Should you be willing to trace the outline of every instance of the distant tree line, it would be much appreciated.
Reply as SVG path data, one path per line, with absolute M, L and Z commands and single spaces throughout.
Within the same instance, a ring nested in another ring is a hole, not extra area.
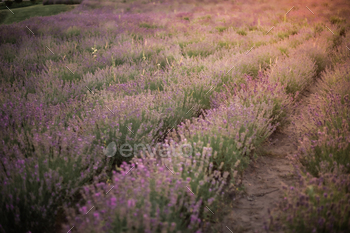
M 81 0 L 43 0 L 43 5 L 60 4 L 79 4 L 83 1 Z M 10 7 L 11 6 L 16 6 L 14 5 L 20 6 L 17 4 L 22 4 L 23 2 L 23 0 L 0 0 L 0 2 L 4 2 L 6 6 Z M 29 1 L 33 4 L 40 1 L 35 0 L 31 0 Z M 16 4 L 13 4 L 14 3 Z

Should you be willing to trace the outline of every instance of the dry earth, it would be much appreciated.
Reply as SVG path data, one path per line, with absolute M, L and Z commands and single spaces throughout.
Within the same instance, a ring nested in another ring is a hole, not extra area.
M 231 213 L 225 216 L 219 228 L 219 232 L 249 232 L 264 232 L 264 223 L 269 209 L 273 209 L 279 201 L 283 200 L 283 194 L 282 185 L 292 185 L 294 180 L 292 162 L 287 158 L 296 151 L 296 147 L 291 143 L 291 140 L 286 133 L 276 133 L 270 138 L 271 140 L 270 144 L 266 144 L 264 156 L 261 156 L 248 167 L 244 172 L 242 183 L 246 191 L 234 200 Z

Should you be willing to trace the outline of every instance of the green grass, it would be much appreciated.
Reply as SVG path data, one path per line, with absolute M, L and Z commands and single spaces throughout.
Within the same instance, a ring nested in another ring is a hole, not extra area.
M 152 29 L 159 28 L 155 25 L 154 25 L 147 23 L 141 23 L 140 22 L 139 27 L 143 28 Z
M 247 34 L 247 32 L 246 31 L 242 29 L 243 30 L 239 30 L 238 29 L 237 34 L 244 36 L 248 35 Z
M 222 32 L 226 31 L 228 28 L 224 26 L 219 26 L 215 28 L 217 31 Z
M 337 16 L 331 16 L 330 18 L 330 22 L 333 24 L 340 24 L 347 21 L 346 20 L 345 18 L 341 18 Z
M 59 13 L 67 11 L 74 9 L 75 5 L 34 5 L 34 6 L 12 9 L 13 14 L 8 10 L 0 10 L 0 16 L 1 20 L 0 23 L 5 24 L 9 24 L 22 21 L 28 19 L 32 17 L 41 16 L 47 16 L 59 14 Z

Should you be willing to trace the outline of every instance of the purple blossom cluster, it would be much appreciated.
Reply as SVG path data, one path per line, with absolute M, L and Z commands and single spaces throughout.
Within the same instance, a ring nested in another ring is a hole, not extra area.
M 185 161 L 181 158 L 177 158 L 159 161 L 154 158 L 149 158 L 145 155 L 138 159 L 134 158 L 130 164 L 124 163 L 114 172 L 110 180 L 105 183 L 94 182 L 92 185 L 84 186 L 81 192 L 83 199 L 76 207 L 67 209 L 68 217 L 68 223 L 65 227 L 68 231 L 73 224 L 78 231 L 101 232 L 119 231 L 123 229 L 128 232 L 194 232 L 201 232 L 200 228 L 206 223 L 201 221 L 208 212 L 204 207 L 209 205 L 212 211 L 216 211 L 215 204 L 219 199 L 223 186 L 226 182 L 227 174 L 222 176 L 221 172 L 213 170 L 213 165 L 208 161 L 211 155 L 211 149 L 199 145 L 191 158 Z M 171 141 L 169 146 L 180 146 Z M 203 149 L 201 153 L 197 151 Z
M 306 175 L 298 174 L 298 182 L 296 186 L 284 187 L 286 194 L 284 201 L 280 203 L 278 207 L 280 211 L 278 215 L 270 212 L 269 229 L 282 229 L 286 232 L 348 232 L 350 228 L 350 216 L 349 212 L 350 206 L 350 195 L 349 191 L 350 183 L 350 178 L 349 174 L 339 174 L 333 173 L 323 174 L 318 179 L 307 173 Z
M 282 59 L 279 61 L 276 60 L 276 64 L 271 68 L 270 73 L 270 78 L 276 81 L 286 85 L 286 93 L 292 93 L 301 92 L 305 90 L 305 88 L 309 86 L 312 82 L 316 74 L 316 67 L 315 62 L 308 55 L 304 54 L 297 54 L 291 56 L 287 58 Z M 300 66 L 300 63 L 305 64 L 302 66 Z
M 285 197 L 275 210 L 269 212 L 269 219 L 265 230 L 282 230 L 286 232 L 348 232 L 350 228 L 349 215 L 350 159 L 350 138 L 349 129 L 350 117 L 349 112 L 350 106 L 349 97 L 349 67 L 346 63 L 349 59 L 344 57 L 344 51 L 330 51 L 331 43 L 321 42 L 319 51 L 305 47 L 301 47 L 316 63 L 316 72 L 321 76 L 317 84 L 317 92 L 311 95 L 306 106 L 294 119 L 293 124 L 298 131 L 298 151 L 295 157 L 302 166 L 296 166 L 297 182 L 295 186 L 285 187 Z M 328 66 L 323 65 L 326 60 L 333 62 Z M 339 61 L 340 56 L 344 59 Z
M 227 84 L 225 92 L 213 94 L 212 107 L 203 117 L 193 119 L 182 124 L 179 127 L 178 133 L 190 142 L 195 143 L 199 142 L 208 143 L 218 154 L 212 159 L 217 168 L 223 161 L 223 171 L 230 171 L 238 159 L 243 167 L 248 164 L 249 158 L 254 152 L 274 131 L 282 119 L 281 115 L 285 114 L 292 106 L 292 98 L 285 93 L 284 86 L 279 83 L 270 83 L 268 77 L 262 76 L 257 79 L 247 76 L 246 79 L 246 84 L 237 85 Z
M 277 126 L 280 124 L 285 124 L 287 113 L 291 112 L 294 106 L 294 101 L 297 97 L 299 93 L 292 94 L 288 94 L 286 90 L 288 84 L 282 84 L 282 82 L 274 81 L 270 75 L 265 75 L 261 71 L 258 77 L 254 78 L 248 75 L 242 76 L 245 78 L 240 82 L 229 82 L 224 85 L 224 90 L 219 93 L 214 93 L 212 99 L 212 107 L 214 108 L 218 106 L 222 103 L 229 105 L 230 103 L 235 101 L 244 106 L 255 106 L 261 104 L 265 104 L 269 110 L 265 109 L 264 117 L 271 118 L 273 123 Z
M 319 85 L 320 92 L 312 96 L 308 110 L 300 116 L 300 119 L 310 119 L 299 126 L 303 131 L 305 136 L 300 140 L 299 155 L 300 159 L 312 174 L 317 175 L 321 172 L 321 161 L 325 167 L 325 164 L 328 163 L 327 170 L 331 171 L 341 165 L 345 166 L 347 174 L 350 170 L 350 135 L 349 131 L 350 117 L 350 109 L 349 88 L 349 67 L 341 65 L 335 67 L 334 71 L 328 70 L 322 76 L 322 80 Z

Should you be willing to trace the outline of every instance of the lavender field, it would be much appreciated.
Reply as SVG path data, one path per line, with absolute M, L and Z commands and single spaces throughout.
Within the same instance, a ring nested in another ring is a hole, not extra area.
M 150 233 L 185 232 L 318 232 L 350 232 L 350 38 L 350 2 L 346 0 L 319 1 L 255 0 L 84 0 L 80 1 L 44 1 L 40 9 L 57 4 L 75 4 L 66 11 L 55 15 L 30 18 L 20 22 L 0 25 L 0 232 L 12 233 L 81 232 L 145 232 Z M 278 164 L 273 164 L 278 172 L 272 177 L 267 173 L 273 169 L 260 160 L 287 162 L 292 172 L 284 177 Z M 251 179 L 259 184 L 268 179 L 277 180 L 275 187 L 252 194 Z M 8 21 L 13 14 L 10 8 L 0 12 Z M 260 212 L 251 212 L 253 203 L 263 205 Z M 283 144 L 270 143 L 277 137 Z

